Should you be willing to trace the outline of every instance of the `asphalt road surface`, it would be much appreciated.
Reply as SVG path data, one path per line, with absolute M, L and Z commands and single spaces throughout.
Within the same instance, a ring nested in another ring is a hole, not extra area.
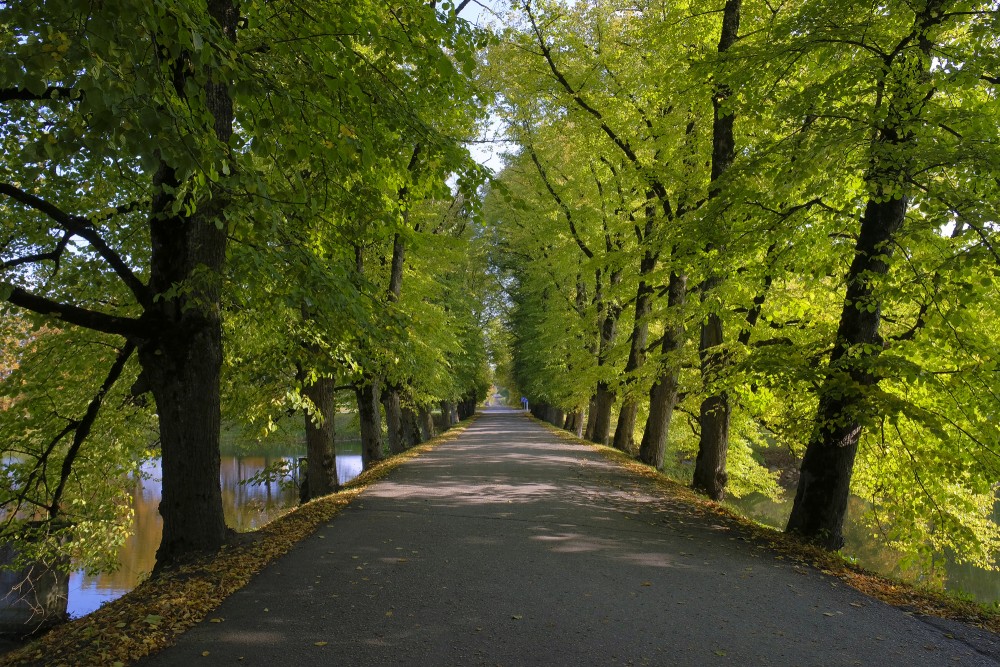
M 625 471 L 587 447 L 560 440 L 518 412 L 489 409 L 459 437 L 407 463 L 365 491 L 344 512 L 269 567 L 222 604 L 210 618 L 181 636 L 177 644 L 140 663 L 148 666 L 249 665 L 440 666 L 501 665 L 823 666 L 929 667 L 999 665 L 996 636 L 954 623 L 920 618 L 867 597 L 834 578 L 790 562 L 740 534 L 738 527 L 658 494 L 652 484 Z

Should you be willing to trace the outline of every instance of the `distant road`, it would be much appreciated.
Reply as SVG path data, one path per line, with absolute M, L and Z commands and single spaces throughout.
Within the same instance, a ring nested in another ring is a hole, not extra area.
M 874 600 L 817 571 L 792 564 L 739 534 L 740 529 L 659 494 L 651 483 L 625 471 L 587 447 L 562 441 L 518 412 L 491 407 L 460 437 L 406 463 L 364 492 L 343 513 L 268 568 L 209 616 L 224 622 L 204 622 L 181 636 L 178 644 L 140 663 L 153 666 L 242 665 L 444 666 L 501 665 L 816 666 L 926 667 L 997 665 L 994 636 L 942 622 L 936 625 Z

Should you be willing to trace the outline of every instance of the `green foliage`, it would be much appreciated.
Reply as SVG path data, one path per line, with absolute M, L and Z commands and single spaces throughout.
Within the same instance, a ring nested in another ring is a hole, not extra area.
M 222 308 L 225 340 L 224 400 L 227 419 L 263 434 L 291 410 L 316 411 L 300 389 L 322 375 L 350 382 L 369 373 L 412 386 L 413 399 L 421 402 L 484 393 L 489 382 L 478 312 L 482 290 L 462 294 L 457 285 L 476 281 L 477 268 L 464 258 L 476 212 L 473 195 L 484 177 L 460 142 L 477 131 L 479 93 L 471 77 L 475 53 L 486 37 L 454 14 L 417 1 L 390 7 L 361 1 L 344 4 L 253 3 L 242 6 L 236 37 L 224 33 L 201 4 L 116 0 L 96 6 L 73 4 L 0 4 L 0 136 L 4 157 L 0 162 L 0 294 L 4 299 L 0 385 L 0 440 L 9 470 L 3 488 L 4 540 L 25 518 L 58 513 L 71 527 L 71 549 L 87 567 L 108 568 L 128 523 L 128 480 L 156 441 L 149 396 L 131 397 L 139 368 L 130 359 L 102 402 L 96 421 L 66 475 L 61 468 L 75 433 L 55 437 L 88 409 L 123 346 L 119 329 L 152 308 L 183 297 L 188 307 Z M 155 295 L 145 293 L 151 270 L 150 225 L 161 216 L 160 208 L 188 224 L 207 222 L 226 232 L 229 240 L 224 276 L 199 265 Z M 409 249 L 401 299 L 388 298 L 386 268 L 396 237 Z M 55 312 L 46 304 L 8 307 L 20 291 L 64 306 Z M 228 119 L 217 116 L 219 95 L 232 100 L 233 132 L 227 143 Z M 26 345 L 28 310 L 32 324 L 50 322 Z M 67 481 L 60 504 L 51 502 L 62 477 Z M 67 306 L 87 309 L 87 314 L 65 318 Z M 211 301 L 217 284 L 222 286 L 221 305 Z M 451 259 L 441 263 L 441 238 Z M 453 210 L 444 201 L 464 201 Z
M 67 430 L 83 417 L 115 354 L 107 337 L 75 331 L 40 328 L 18 348 L 17 365 L 0 383 L 0 440 L 5 471 L 0 481 L 1 539 L 16 539 L 23 547 L 21 558 L 52 561 L 53 551 L 73 559 L 74 565 L 93 571 L 116 567 L 116 550 L 126 539 L 132 514 L 131 494 L 142 462 L 150 456 L 155 438 L 154 421 L 149 409 L 131 399 L 127 391 L 127 376 L 134 380 L 139 369 L 130 363 L 125 381 L 105 399 L 112 409 L 102 411 L 87 441 L 76 456 L 69 475 L 64 467 L 73 442 L 73 432 Z M 0 320 L 5 338 L 25 320 L 8 311 Z M 51 513 L 59 518 L 53 525 L 36 526 L 29 522 L 47 519 Z M 63 568 L 70 564 L 69 558 L 61 561 Z M 32 390 L 40 385 L 45 391 Z
M 640 8 L 548 2 L 524 4 L 510 15 L 502 40 L 484 55 L 483 76 L 503 92 L 497 109 L 515 146 L 486 201 L 494 265 L 510 302 L 503 322 L 512 348 L 511 381 L 530 397 L 568 409 L 585 404 L 600 380 L 620 391 L 627 345 L 622 318 L 616 338 L 599 346 L 601 317 L 610 307 L 629 308 L 643 251 L 658 252 L 649 339 L 680 323 L 688 336 L 680 350 L 660 358 L 656 344 L 629 390 L 642 397 L 662 367 L 680 368 L 680 399 L 671 427 L 667 467 L 684 473 L 698 448 L 698 406 L 708 394 L 727 391 L 734 411 L 730 427 L 729 492 L 776 494 L 774 477 L 758 463 L 757 452 L 776 446 L 801 455 L 817 428 L 818 395 L 861 395 L 861 413 L 838 415 L 837 420 L 862 419 L 863 435 L 852 490 L 870 503 L 864 520 L 896 548 L 919 556 L 951 550 L 982 567 L 994 567 L 1000 551 L 992 515 L 1000 456 L 994 359 L 998 341 L 996 218 L 1000 148 L 995 7 L 987 3 L 941 3 L 919 32 L 923 5 L 832 2 L 786 3 L 767 12 L 759 3 L 743 3 L 739 41 L 722 55 L 716 51 L 722 2 L 699 2 Z M 874 296 L 848 307 L 879 313 L 881 344 L 853 347 L 846 358 L 879 380 L 874 387 L 862 388 L 846 374 L 829 366 L 865 203 L 907 197 L 907 220 L 885 252 L 888 274 L 870 277 Z M 707 198 L 714 85 L 729 89 L 720 115 L 735 114 L 737 159 L 716 184 L 718 196 Z M 710 313 L 723 319 L 725 372 L 704 378 L 698 373 L 697 330 Z M 648 188 L 658 181 L 673 207 L 656 212 L 657 232 L 642 236 Z M 686 275 L 690 294 L 684 306 L 665 304 L 669 272 Z M 709 289 L 703 281 L 713 275 L 726 277 Z

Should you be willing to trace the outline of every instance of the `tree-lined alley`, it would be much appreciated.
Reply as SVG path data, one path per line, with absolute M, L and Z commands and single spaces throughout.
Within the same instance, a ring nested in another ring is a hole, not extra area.
M 488 195 L 487 212 L 496 260 L 511 296 L 512 382 L 533 401 L 538 415 L 681 475 L 710 497 L 776 492 L 775 475 L 764 466 L 769 451 L 782 450 L 803 461 L 788 530 L 835 549 L 840 546 L 849 493 L 867 502 L 866 523 L 888 543 L 929 559 L 943 551 L 992 567 L 1000 536 L 991 518 L 998 472 L 995 381 L 997 334 L 995 215 L 998 190 L 997 7 L 995 3 L 901 2 L 878 6 L 848 2 L 771 3 L 730 0 L 686 3 L 514 3 L 503 39 L 486 54 L 485 75 L 499 93 L 498 108 L 517 147 Z
M 710 498 L 780 491 L 767 462 L 777 455 L 800 468 L 788 531 L 831 549 L 840 548 L 848 498 L 861 497 L 865 523 L 887 543 L 932 563 L 936 552 L 993 568 L 1000 545 L 1000 528 L 992 517 L 1000 471 L 996 351 L 1000 343 L 996 209 L 1000 198 L 1000 8 L 995 1 L 897 0 L 878 6 L 853 1 L 519 2 L 496 7 L 490 30 L 466 22 L 470 2 L 311 4 L 110 0 L 101 4 L 0 2 L 0 143 L 0 436 L 5 472 L 0 483 L 0 540 L 17 540 L 27 558 L 66 555 L 88 568 L 109 568 L 130 519 L 128 478 L 151 456 L 163 459 L 161 567 L 227 541 L 219 490 L 219 432 L 224 423 L 267 434 L 280 419 L 303 419 L 309 460 L 304 499 L 336 491 L 334 414 L 347 395 L 358 415 L 366 466 L 472 414 L 494 385 L 528 398 L 538 416 L 681 477 Z M 500 128 L 510 149 L 493 178 L 464 148 L 487 127 Z

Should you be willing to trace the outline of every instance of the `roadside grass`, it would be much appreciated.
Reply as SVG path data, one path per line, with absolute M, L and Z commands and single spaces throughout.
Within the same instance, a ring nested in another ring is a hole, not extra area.
M 1000 607 L 984 604 L 941 590 L 918 586 L 871 572 L 849 561 L 840 552 L 831 552 L 748 518 L 720 504 L 706 498 L 651 467 L 637 461 L 626 453 L 608 446 L 597 445 L 539 419 L 530 417 L 561 439 L 592 448 L 610 460 L 639 476 L 652 481 L 665 496 L 682 501 L 704 512 L 734 523 L 752 538 L 762 542 L 778 553 L 779 557 L 795 563 L 816 568 L 825 574 L 833 576 L 871 597 L 909 612 L 967 623 L 1000 634 Z
M 393 469 L 443 443 L 454 439 L 477 419 L 475 415 L 426 442 L 376 464 L 336 493 L 299 506 L 254 532 L 234 534 L 234 539 L 217 553 L 194 559 L 153 576 L 122 597 L 85 616 L 55 628 L 32 642 L 0 657 L 1 665 L 43 665 L 47 667 L 96 666 L 121 667 L 168 646 L 184 631 L 205 619 L 224 599 L 244 586 L 269 563 L 288 552 L 296 543 L 312 534 L 320 525 L 336 516 L 368 486 L 384 477 Z

